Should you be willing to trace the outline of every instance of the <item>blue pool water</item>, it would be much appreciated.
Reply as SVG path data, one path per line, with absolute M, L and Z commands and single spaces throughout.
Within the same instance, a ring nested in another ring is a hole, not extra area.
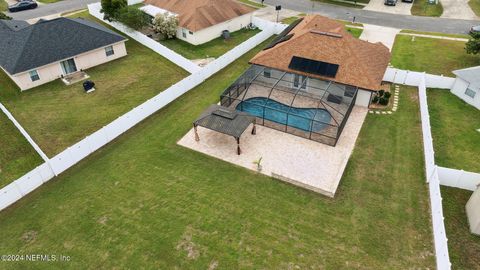
M 260 118 L 264 118 L 271 121 L 300 129 L 306 131 L 310 131 L 310 126 L 312 131 L 317 132 L 328 126 L 324 123 L 330 123 L 331 117 L 329 113 L 324 109 L 308 108 L 300 108 L 292 107 L 264 97 L 256 97 L 254 98 L 246 99 L 236 106 L 236 110 L 243 111 Z M 288 117 L 287 121 L 287 113 L 290 110 Z

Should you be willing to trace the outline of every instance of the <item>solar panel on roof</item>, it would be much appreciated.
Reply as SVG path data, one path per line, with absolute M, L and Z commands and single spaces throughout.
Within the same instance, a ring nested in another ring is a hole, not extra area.
M 292 34 L 288 35 L 293 29 L 294 28 L 303 20 L 303 18 L 299 18 L 301 19 L 296 20 L 285 29 L 270 43 L 262 50 L 266 50 L 271 48 L 275 46 L 279 43 L 283 42 L 289 39 L 294 35 Z
M 293 56 L 289 66 L 290 69 L 299 71 L 312 74 L 335 78 L 335 77 L 339 67 L 339 65 L 310 59 L 294 56 Z

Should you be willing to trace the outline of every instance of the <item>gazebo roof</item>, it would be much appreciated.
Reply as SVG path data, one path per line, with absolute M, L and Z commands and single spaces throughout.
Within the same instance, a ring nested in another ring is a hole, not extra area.
M 255 117 L 245 112 L 241 112 L 218 105 L 215 104 L 208 107 L 194 123 L 195 126 L 200 126 L 225 134 L 238 138 L 242 135 L 249 125 L 255 122 Z

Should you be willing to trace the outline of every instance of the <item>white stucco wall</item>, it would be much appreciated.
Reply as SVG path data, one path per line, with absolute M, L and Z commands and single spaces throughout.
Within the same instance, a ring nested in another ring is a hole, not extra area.
M 369 108 L 368 107 L 370 104 L 372 93 L 371 91 L 359 89 L 357 93 L 357 95 L 355 105 Z
M 182 32 L 183 28 L 179 27 L 177 30 L 177 34 L 176 37 L 189 43 L 195 45 L 199 45 L 207 42 L 221 36 L 223 30 L 228 30 L 234 32 L 239 30 L 245 27 L 251 23 L 252 19 L 253 13 L 249 13 L 233 19 L 201 30 L 190 34 L 189 30 L 185 28 L 187 36 L 186 38 L 183 37 Z
M 473 88 L 470 88 L 477 93 L 474 98 L 472 98 L 464 93 L 469 85 L 469 83 L 468 82 L 462 79 L 457 77 L 455 81 L 453 86 L 450 91 L 455 95 L 457 96 L 469 104 L 477 108 L 478 109 L 480 109 L 480 89 L 471 87 Z
M 36 69 L 40 79 L 36 81 L 32 82 L 28 71 L 13 75 L 7 74 L 19 87 L 22 91 L 27 90 L 46 83 L 57 79 L 61 77 L 63 73 L 60 63 L 62 61 L 59 61 L 40 67 Z M 127 55 L 125 44 L 123 41 L 113 45 L 114 55 L 112 55 L 107 57 L 105 53 L 105 47 L 84 53 L 73 57 L 77 68 L 77 70 L 84 70 L 119 58 Z

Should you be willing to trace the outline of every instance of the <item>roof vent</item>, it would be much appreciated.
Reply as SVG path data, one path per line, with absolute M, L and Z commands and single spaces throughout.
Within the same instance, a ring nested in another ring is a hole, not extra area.
M 315 34 L 329 36 L 329 37 L 342 38 L 342 35 L 337 33 L 326 32 L 322 31 L 315 30 L 311 30 L 310 32 Z

